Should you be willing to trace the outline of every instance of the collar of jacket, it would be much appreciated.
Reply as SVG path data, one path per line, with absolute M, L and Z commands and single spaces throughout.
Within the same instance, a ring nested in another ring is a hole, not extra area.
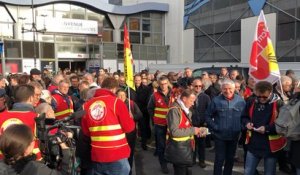
M 12 109 L 14 111 L 30 111 L 35 112 L 33 105 L 32 105 L 25 103 L 14 103 Z
M 117 96 L 115 94 L 108 89 L 102 88 L 101 89 L 97 89 L 94 95 L 94 97 L 105 96 L 106 95 Z

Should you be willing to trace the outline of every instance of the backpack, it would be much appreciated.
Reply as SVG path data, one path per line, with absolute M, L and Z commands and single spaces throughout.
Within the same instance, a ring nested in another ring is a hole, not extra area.
M 280 108 L 278 117 L 275 121 L 275 125 L 276 131 L 279 135 L 282 135 L 294 141 L 300 140 L 300 115 L 299 110 L 300 104 L 300 100 L 296 99 L 291 99 L 288 104 L 285 105 Z

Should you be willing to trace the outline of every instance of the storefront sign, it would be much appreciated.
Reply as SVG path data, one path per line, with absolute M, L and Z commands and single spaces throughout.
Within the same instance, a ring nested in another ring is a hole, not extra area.
M 46 28 L 46 33 L 62 33 L 81 34 L 98 34 L 98 22 L 96 21 L 89 20 L 71 19 L 61 18 L 37 17 L 37 28 L 40 29 Z
M 23 58 L 22 63 L 23 68 L 22 66 L 22 72 L 27 72 L 29 74 L 31 69 L 35 68 L 34 65 L 34 59 L 24 59 Z M 38 59 L 36 59 L 36 68 L 40 70 L 40 60 Z

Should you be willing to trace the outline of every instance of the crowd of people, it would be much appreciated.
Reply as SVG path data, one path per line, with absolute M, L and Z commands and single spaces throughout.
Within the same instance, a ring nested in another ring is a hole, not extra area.
M 74 171 L 74 162 L 80 164 L 75 169 L 76 174 L 86 175 L 102 174 L 109 175 L 127 175 L 132 173 L 135 146 L 138 140 L 143 150 L 148 151 L 153 137 L 155 142 L 155 153 L 162 172 L 168 175 L 169 171 L 168 163 L 173 164 L 174 175 L 190 175 L 192 166 L 197 164 L 202 168 L 206 167 L 206 152 L 207 148 L 215 150 L 214 167 L 214 175 L 230 175 L 237 157 L 237 146 L 244 148 L 244 174 L 249 175 L 259 174 L 257 167 L 262 158 L 264 162 L 264 174 L 272 175 L 276 173 L 277 162 L 281 172 L 300 175 L 300 141 L 291 141 L 276 133 L 275 122 L 281 107 L 286 104 L 292 99 L 300 99 L 300 84 L 293 71 L 289 70 L 280 79 L 280 83 L 273 85 L 266 81 L 255 82 L 252 77 L 244 77 L 236 70 L 229 71 L 224 66 L 218 74 L 214 72 L 204 72 L 198 77 L 193 77 L 193 69 L 185 68 L 183 74 L 172 72 L 166 73 L 158 71 L 153 74 L 145 70 L 134 75 L 135 88 L 127 86 L 125 75 L 121 71 L 110 73 L 103 69 L 84 74 L 74 73 L 67 69 L 54 75 L 47 70 L 32 69 L 29 74 L 11 74 L 6 77 L 0 75 L 0 160 L 0 172 L 6 175 L 15 174 L 69 174 Z M 43 115 L 47 118 L 55 121 L 63 120 L 79 110 L 86 112 L 71 123 L 81 128 L 79 133 L 56 131 L 76 140 L 75 159 L 69 144 L 57 138 L 57 143 L 60 147 L 62 156 L 58 168 L 52 169 L 46 166 L 44 158 L 45 151 L 36 135 L 39 131 L 35 120 Z

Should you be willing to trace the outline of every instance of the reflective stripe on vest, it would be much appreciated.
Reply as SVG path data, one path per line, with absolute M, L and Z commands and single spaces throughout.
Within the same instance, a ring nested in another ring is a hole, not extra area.
M 194 136 L 189 136 L 185 137 L 181 137 L 175 138 L 173 136 L 172 140 L 179 141 L 188 141 L 186 140 L 194 139 Z
M 160 108 L 156 107 L 154 110 L 154 117 L 163 118 L 161 119 L 166 119 L 166 116 L 169 109 L 167 108 Z
M 94 141 L 101 141 L 105 142 L 110 141 L 114 141 L 121 140 L 125 138 L 125 133 L 122 134 L 113 136 L 91 136 L 91 140 Z
M 121 126 L 118 124 L 114 125 L 100 126 L 90 127 L 89 130 L 91 132 L 101 131 L 105 131 L 114 130 L 121 129 Z
M 69 113 L 73 113 L 75 111 L 72 109 L 68 109 L 58 112 L 56 112 L 55 115 L 56 116 L 64 115 Z

